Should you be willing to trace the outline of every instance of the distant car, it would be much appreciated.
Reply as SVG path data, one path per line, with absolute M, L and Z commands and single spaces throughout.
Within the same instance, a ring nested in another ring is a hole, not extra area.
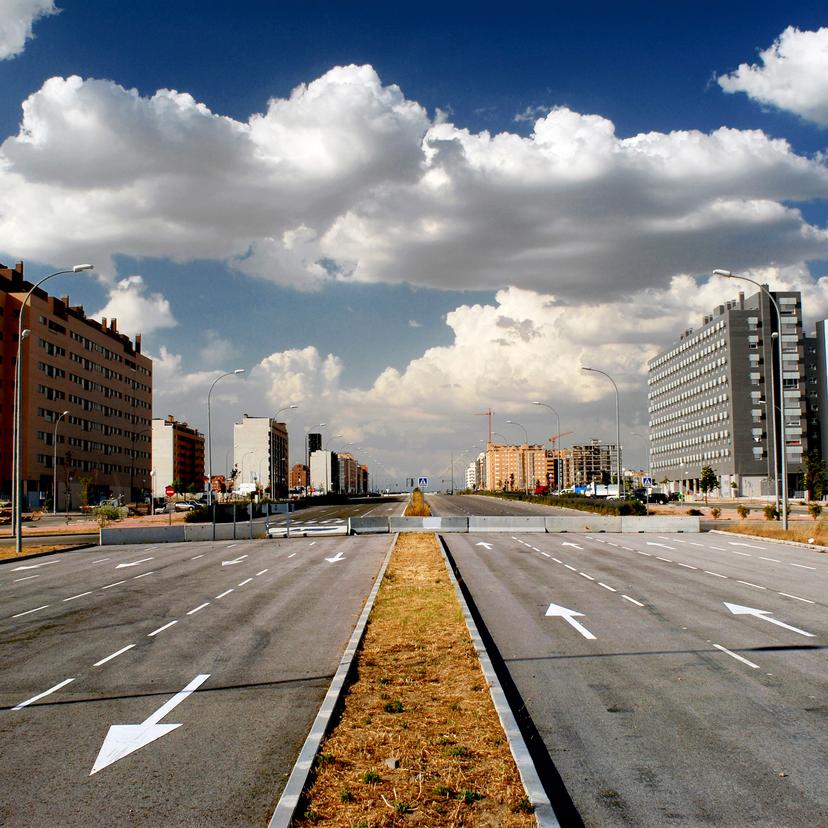
M 174 507 L 176 511 L 189 511 L 196 508 L 199 508 L 201 504 L 195 501 L 189 500 L 184 501 L 179 501 L 175 503 Z
M 650 503 L 666 505 L 670 500 L 669 494 L 654 492 L 649 494 L 649 499 Z

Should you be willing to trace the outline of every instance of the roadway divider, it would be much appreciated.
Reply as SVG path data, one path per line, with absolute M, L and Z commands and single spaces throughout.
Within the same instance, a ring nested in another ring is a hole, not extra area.
M 700 533 L 700 517 L 694 516 L 650 515 L 652 516 L 621 516 L 621 532 L 628 533 L 664 532 L 671 533 Z
M 339 535 L 340 536 L 349 534 L 349 530 L 347 524 L 335 525 L 300 525 L 302 524 L 288 527 L 284 525 L 272 526 L 267 530 L 267 536 L 271 538 L 298 537 L 325 536 Z
M 617 516 L 606 516 L 586 513 L 582 516 L 565 516 L 545 517 L 545 530 L 549 533 L 565 533 L 569 532 L 584 533 L 595 533 L 610 532 L 617 533 L 622 531 L 622 518 Z
M 147 543 L 151 544 L 158 543 L 176 543 L 185 541 L 185 526 L 180 524 L 173 526 L 146 526 L 124 527 L 105 527 L 100 529 L 100 545 L 139 544 Z
M 389 533 L 389 521 L 387 517 L 353 517 L 348 519 L 348 534 L 385 534 Z
M 501 532 L 508 531 L 524 533 L 533 532 L 546 532 L 545 517 L 539 516 L 518 517 L 504 516 L 470 516 L 468 520 L 469 524 L 468 533 L 489 532 Z

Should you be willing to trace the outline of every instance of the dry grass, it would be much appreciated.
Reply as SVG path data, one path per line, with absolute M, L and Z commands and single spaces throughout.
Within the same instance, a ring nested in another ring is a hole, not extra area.
M 403 516 L 427 517 L 431 515 L 430 507 L 425 500 L 422 492 L 419 488 L 415 488 L 412 492 L 411 498 Z
M 63 544 L 61 545 L 54 545 L 26 546 L 23 548 L 23 552 L 21 556 L 16 555 L 15 546 L 0 546 L 0 560 L 13 559 L 17 557 L 22 558 L 33 554 L 47 552 L 57 551 L 68 548 L 73 547 L 75 544 Z
M 822 519 L 815 521 L 814 520 L 791 522 L 787 533 L 778 522 L 771 522 L 759 523 L 755 521 L 744 521 L 737 526 L 727 527 L 721 527 L 726 531 L 753 535 L 770 539 L 797 541 L 803 543 L 812 543 L 816 546 L 828 546 L 828 521 Z M 814 551 L 821 552 L 825 551 L 820 549 Z
M 321 749 L 303 818 L 295 824 L 382 828 L 389 826 L 527 826 L 535 824 L 523 789 L 433 534 L 413 533 L 400 536 L 381 587 L 358 659 L 358 677 L 347 693 L 342 718 Z

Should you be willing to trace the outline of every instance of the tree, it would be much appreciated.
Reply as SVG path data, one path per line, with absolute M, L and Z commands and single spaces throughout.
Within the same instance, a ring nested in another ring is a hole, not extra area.
M 700 490 L 704 493 L 706 505 L 708 501 L 708 494 L 719 487 L 719 479 L 712 468 L 706 465 L 702 467 L 699 485 Z
M 822 460 L 817 452 L 813 450 L 806 454 L 803 463 L 804 467 L 803 486 L 808 494 L 809 499 L 822 500 L 825 494 L 825 478 L 828 471 L 828 465 L 826 461 Z

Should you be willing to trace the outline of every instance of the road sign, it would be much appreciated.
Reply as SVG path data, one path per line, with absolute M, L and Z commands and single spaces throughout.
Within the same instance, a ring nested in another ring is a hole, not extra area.
M 173 486 L 172 485 L 168 485 L 165 489 L 165 494 L 167 497 L 171 497 L 175 494 L 175 490 Z
M 418 480 L 418 487 L 422 489 L 427 488 L 429 483 L 429 479 L 426 477 L 419 477 Z
M 653 485 L 653 481 L 652 477 L 645 476 L 642 480 L 642 485 L 645 487 L 652 487 Z

